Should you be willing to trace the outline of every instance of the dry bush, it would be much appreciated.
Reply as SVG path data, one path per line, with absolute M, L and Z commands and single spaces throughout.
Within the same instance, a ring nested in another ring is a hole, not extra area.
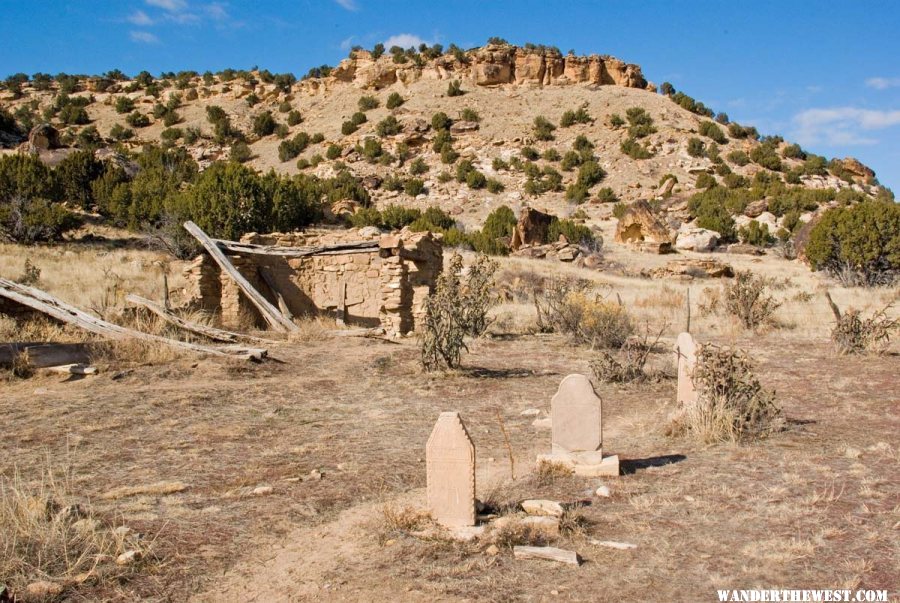
M 620 348 L 634 331 L 633 319 L 621 304 L 609 301 L 597 293 L 592 282 L 578 279 L 549 279 L 540 290 L 536 290 L 534 300 L 537 311 L 539 328 L 544 331 L 554 331 L 568 334 L 576 343 L 588 345 L 592 348 Z
M 289 334 L 289 340 L 293 342 L 312 342 L 321 341 L 331 337 L 333 331 L 338 328 L 334 320 L 320 316 L 310 316 L 294 320 L 299 329 Z
M 735 274 L 733 281 L 725 286 L 725 307 L 728 312 L 739 319 L 742 325 L 747 329 L 754 330 L 771 321 L 774 313 L 781 304 L 767 294 L 771 284 L 770 280 L 764 277 L 755 275 L 750 271 L 740 271 Z
M 140 566 L 115 564 L 116 557 L 127 550 L 138 550 L 145 559 L 149 550 L 142 550 L 122 532 L 116 532 L 99 518 L 93 516 L 91 508 L 83 502 L 77 502 L 71 492 L 71 477 L 67 471 L 59 472 L 49 468 L 43 474 L 37 487 L 26 484 L 17 472 L 11 479 L 0 477 L 0 585 L 9 588 L 13 596 L 35 581 L 49 581 L 62 589 L 73 588 L 86 581 L 99 582 L 117 582 Z
M 427 371 L 458 367 L 463 349 L 468 350 L 464 340 L 466 336 L 477 337 L 483 334 L 488 326 L 487 314 L 496 299 L 492 294 L 493 276 L 497 268 L 497 263 L 486 256 L 480 254 L 464 273 L 462 257 L 454 252 L 447 268 L 438 278 L 434 292 L 426 298 L 424 305 L 425 314 L 420 338 L 422 367 Z
M 840 354 L 862 354 L 871 353 L 880 354 L 885 352 L 889 345 L 892 332 L 900 329 L 900 320 L 887 317 L 887 311 L 891 308 L 891 304 L 867 318 L 863 318 L 860 311 L 851 308 L 841 313 L 829 294 L 825 293 L 836 319 L 836 323 L 831 333 L 831 339 Z
M 429 513 L 411 507 L 388 504 L 381 508 L 381 514 L 374 528 L 377 540 L 382 544 L 392 538 L 408 535 L 413 532 L 422 530 L 433 523 Z
M 703 289 L 700 300 L 697 306 L 700 316 L 708 316 L 717 314 L 722 306 L 722 293 L 720 288 L 716 287 Z
M 541 460 L 538 464 L 535 476 L 535 480 L 538 485 L 543 486 L 550 485 L 563 478 L 569 478 L 572 474 L 572 470 L 564 464 L 545 460 Z
M 515 546 L 544 546 L 549 544 L 546 531 L 532 525 L 525 523 L 516 517 L 514 517 L 497 528 L 493 529 L 491 533 L 491 539 L 498 547 L 511 549 Z
M 742 351 L 707 344 L 700 347 L 693 375 L 693 382 L 697 392 L 697 402 L 685 406 L 673 420 L 669 430 L 671 435 L 688 435 L 704 443 L 742 440 L 762 437 L 781 428 L 783 424 L 781 412 L 773 393 L 763 389 L 753 373 L 751 364 L 746 354 Z
M 662 328 L 652 339 L 648 329 L 642 337 L 630 337 L 615 354 L 602 349 L 590 362 L 590 366 L 595 377 L 601 382 L 622 383 L 641 381 L 648 377 L 645 368 L 648 359 L 666 327 Z

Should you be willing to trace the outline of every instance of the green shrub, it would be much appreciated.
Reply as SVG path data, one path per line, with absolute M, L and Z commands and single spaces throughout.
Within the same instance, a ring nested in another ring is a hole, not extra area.
M 342 147 L 336 144 L 330 144 L 326 150 L 326 158 L 330 160 L 334 160 L 340 157 L 342 153 Z
M 571 243 L 590 247 L 594 245 L 596 241 L 595 237 L 592 231 L 586 226 L 567 219 L 559 219 L 554 217 L 551 221 L 548 231 L 547 242 L 553 242 L 558 240 L 561 234 Z
M 410 178 L 405 181 L 404 186 L 404 191 L 408 196 L 414 197 L 425 192 L 425 184 L 423 180 L 416 178 Z
M 583 203 L 587 198 L 589 194 L 589 189 L 602 180 L 606 174 L 604 170 L 594 161 L 586 161 L 580 166 L 576 182 L 572 184 L 567 188 L 566 195 L 567 200 L 577 203 Z
M 698 175 L 695 186 L 699 189 L 700 188 L 707 189 L 718 185 L 715 177 L 705 172 Z
M 628 209 L 628 205 L 622 202 L 618 202 L 613 205 L 612 211 L 612 216 L 620 220 L 624 217 Z
M 774 242 L 774 238 L 769 232 L 768 225 L 764 223 L 762 224 L 755 220 L 751 220 L 747 225 L 738 229 L 738 237 L 741 242 L 757 246 L 768 246 Z
M 775 146 L 767 143 L 763 143 L 752 148 L 749 156 L 752 161 L 767 169 L 775 171 L 781 171 L 782 167 L 782 163 L 777 154 Z
M 727 138 L 721 128 L 713 122 L 709 121 L 702 121 L 699 127 L 699 131 L 700 135 L 711 139 L 717 143 L 723 144 L 727 143 Z
M 397 135 L 401 132 L 402 128 L 398 120 L 393 115 L 389 115 L 383 120 L 376 124 L 376 133 L 381 137 Z
M 613 129 L 617 129 L 625 125 L 625 121 L 620 115 L 616 114 L 611 114 L 609 118 L 609 124 Z
M 618 201 L 618 196 L 614 192 L 612 188 L 608 187 L 603 187 L 597 191 L 596 197 L 598 202 L 603 203 L 614 203 Z
M 693 217 L 697 219 L 697 223 L 699 227 L 715 231 L 719 233 L 723 242 L 731 242 L 735 240 L 734 221 L 731 216 L 732 212 L 729 207 L 737 208 L 745 200 L 734 191 L 720 187 L 714 187 L 695 194 L 688 200 L 688 209 Z
M 805 152 L 802 149 L 799 144 L 791 144 L 784 147 L 782 151 L 782 157 L 792 159 L 796 159 L 805 160 L 807 156 Z
M 412 208 L 406 208 L 402 206 L 392 204 L 384 208 L 381 213 L 381 223 L 383 227 L 389 230 L 399 230 L 412 223 L 421 216 L 420 210 Z
M 493 239 L 511 237 L 517 221 L 516 217 L 512 209 L 505 205 L 501 205 L 488 214 L 481 231 L 484 235 Z
M 452 147 L 450 144 L 445 144 L 440 153 L 441 161 L 446 164 L 453 164 L 458 159 L 459 155 Z
M 288 126 L 294 126 L 300 124 L 302 121 L 302 116 L 300 112 L 296 110 L 293 110 L 288 113 L 287 122 Z
M 629 137 L 620 144 L 620 150 L 626 155 L 636 160 L 647 159 L 653 156 L 653 152 L 647 147 L 639 143 L 633 138 Z
M 411 162 L 409 169 L 410 174 L 415 176 L 427 173 L 429 169 L 427 164 L 421 157 L 417 157 L 416 159 Z
M 179 128 L 167 128 L 161 132 L 160 136 L 162 141 L 166 144 L 171 145 L 175 144 L 178 140 L 182 138 L 184 134 L 183 130 Z
M 750 159 L 746 152 L 739 150 L 734 150 L 729 153 L 726 157 L 727 160 L 735 165 L 740 166 L 744 166 L 750 163 Z
M 20 196 L 0 200 L 0 233 L 6 238 L 22 244 L 31 244 L 39 242 L 58 240 L 62 234 L 78 225 L 78 220 L 62 206 L 41 198 L 27 198 Z
M 270 135 L 274 133 L 277 126 L 278 125 L 271 111 L 265 111 L 254 117 L 252 128 L 253 133 L 257 136 L 262 137 Z
M 545 166 L 541 170 L 536 169 L 528 178 L 525 185 L 525 192 L 531 195 L 537 196 L 549 192 L 557 192 L 562 190 L 562 175 L 550 166 Z
M 231 146 L 229 158 L 233 161 L 240 163 L 244 163 L 252 158 L 252 151 L 245 141 L 236 141 Z
M 126 128 L 119 123 L 113 125 L 110 131 L 110 137 L 118 141 L 122 141 L 127 140 L 134 137 L 134 131 L 129 128 Z
M 534 119 L 533 130 L 534 135 L 537 140 L 545 141 L 554 140 L 553 132 L 557 127 L 543 116 L 539 116 Z
M 555 149 L 551 148 L 546 150 L 542 153 L 541 158 L 546 161 L 553 162 L 560 161 L 561 157 L 560 153 Z
M 305 132 L 300 132 L 291 139 L 284 140 L 279 144 L 278 151 L 279 159 L 283 162 L 288 161 L 295 158 L 308 147 L 310 140 L 309 135 Z
M 435 131 L 448 130 L 452 126 L 452 121 L 446 113 L 442 112 L 438 112 L 433 115 L 431 122 L 432 127 Z
M 758 139 L 759 135 L 755 127 L 745 127 L 735 122 L 733 122 L 728 125 L 728 133 L 731 138 L 740 139 L 750 138 L 753 139 Z
M 811 230 L 806 255 L 813 270 L 820 270 L 840 279 L 844 284 L 869 286 L 894 283 L 900 270 L 900 206 L 892 202 L 878 201 L 866 201 L 849 207 L 839 207 L 828 210 Z
M 292 106 L 290 101 L 285 100 L 280 103 L 278 107 L 278 111 L 281 113 L 288 113 L 292 110 Z
M 491 178 L 487 180 L 486 187 L 489 192 L 493 194 L 497 194 L 505 190 L 505 186 L 499 181 L 495 179 Z
M 60 111 L 58 117 L 63 124 L 70 125 L 81 125 L 89 123 L 90 120 L 85 108 L 83 106 L 72 104 L 66 104 Z
M 577 152 L 573 150 L 569 150 L 562 158 L 560 166 L 564 171 L 570 171 L 576 167 L 580 166 L 583 160 L 581 155 Z
M 61 200 L 63 192 L 57 181 L 56 174 L 35 156 L 30 154 L 8 154 L 0 156 L 0 203 L 5 203 L 16 197 L 28 200 L 38 198 L 54 201 Z
M 725 308 L 732 315 L 739 319 L 744 328 L 754 330 L 766 323 L 771 322 L 775 311 L 781 304 L 768 294 L 769 290 L 770 280 L 764 277 L 756 275 L 748 270 L 736 272 L 734 280 L 725 286 Z
M 116 100 L 115 106 L 116 112 L 120 114 L 124 114 L 129 113 L 133 111 L 135 107 L 135 103 L 131 98 L 124 96 L 119 96 Z
M 701 102 L 697 101 L 683 92 L 676 92 L 669 98 L 674 102 L 683 108 L 693 113 L 707 117 L 713 117 L 713 112 Z
M 146 127 L 150 125 L 150 120 L 148 116 L 144 114 L 135 111 L 129 114 L 126 118 L 126 123 L 131 126 L 135 128 L 141 128 Z
M 405 101 L 401 95 L 397 92 L 392 92 L 388 97 L 386 103 L 386 107 L 391 110 L 399 107 L 403 105 Z
M 492 169 L 495 171 L 504 171 L 509 170 L 509 164 L 500 157 L 495 157 L 492 161 Z
M 466 93 L 461 89 L 461 82 L 458 80 L 451 80 L 448 85 L 447 96 L 452 97 L 461 96 Z
M 343 135 L 348 135 L 352 134 L 357 131 L 358 127 L 351 121 L 344 121 L 342 124 L 341 131 Z
M 705 148 L 706 146 L 704 142 L 698 138 L 692 137 L 688 140 L 687 149 L 687 153 L 692 157 L 703 157 L 705 153 Z
M 461 113 L 460 116 L 463 121 L 480 122 L 481 120 L 480 116 L 476 110 L 469 108 L 464 108 Z
M 358 106 L 359 110 L 363 112 L 374 109 L 378 107 L 380 103 L 374 96 L 369 95 L 365 95 L 360 97 L 358 101 Z
M 530 146 L 525 146 L 521 148 L 520 153 L 521 157 L 529 161 L 535 161 L 540 158 L 540 154 L 537 150 Z
M 582 105 L 576 110 L 568 110 L 564 112 L 560 120 L 560 127 L 570 127 L 575 124 L 583 124 L 590 123 L 593 121 L 587 110 L 586 105 Z

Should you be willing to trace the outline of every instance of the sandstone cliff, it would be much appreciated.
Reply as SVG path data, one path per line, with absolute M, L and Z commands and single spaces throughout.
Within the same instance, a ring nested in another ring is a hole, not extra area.
M 311 92 L 331 88 L 335 82 L 351 83 L 359 88 L 376 90 L 390 86 L 399 81 L 407 84 L 423 79 L 457 79 L 479 86 L 498 86 L 507 85 L 540 87 L 577 84 L 610 85 L 655 90 L 655 86 L 645 79 L 638 65 L 626 63 L 614 57 L 602 55 L 579 56 L 562 54 L 554 50 L 532 50 L 504 44 L 490 44 L 466 52 L 464 59 L 447 53 L 421 65 L 410 63 L 396 63 L 389 54 L 376 58 L 369 52 L 364 50 L 355 51 L 350 58 L 344 59 L 326 78 L 311 78 L 300 84 Z

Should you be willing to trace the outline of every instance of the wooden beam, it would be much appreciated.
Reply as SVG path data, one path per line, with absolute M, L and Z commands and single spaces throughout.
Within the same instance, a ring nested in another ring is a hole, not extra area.
M 293 316 L 281 292 L 277 287 L 274 275 L 268 266 L 259 266 L 258 271 L 265 283 L 276 297 L 278 304 L 279 310 L 284 317 L 289 321 L 293 321 Z
M 96 367 L 90 366 L 83 364 L 69 364 L 65 365 L 47 367 L 48 370 L 61 373 L 77 375 L 92 375 L 98 372 Z
M 319 246 L 288 247 L 284 246 L 268 246 L 217 239 L 210 239 L 220 248 L 239 255 L 252 255 L 275 256 L 287 258 L 295 258 L 319 255 L 331 255 L 376 252 L 379 248 L 379 241 L 361 241 Z
M 161 343 L 173 347 L 199 353 L 222 356 L 232 356 L 236 355 L 227 351 L 145 333 L 99 319 L 38 289 L 0 278 L 0 297 L 44 314 L 56 320 L 111 339 L 120 340 L 130 338 Z M 248 359 L 253 357 L 245 353 L 237 355 Z
M 576 552 L 547 546 L 546 547 L 528 546 L 515 546 L 513 550 L 515 559 L 533 559 L 548 560 L 577 565 L 581 562 L 580 558 Z
M 25 355 L 29 365 L 34 368 L 46 368 L 54 366 L 73 364 L 85 364 L 90 362 L 90 346 L 83 343 L 37 343 L 12 343 L 0 344 L 0 365 L 11 367 L 19 355 Z
M 277 343 L 277 342 L 247 335 L 228 331 L 190 321 L 172 313 L 159 304 L 135 294 L 128 294 L 125 299 L 129 303 L 145 308 L 169 323 L 187 331 L 201 335 L 215 341 L 226 343 L 234 343 L 242 339 L 257 341 L 265 343 Z
M 229 275 L 243 292 L 258 309 L 268 324 L 274 329 L 280 332 L 296 332 L 298 328 L 294 323 L 287 319 L 247 281 L 221 251 L 216 243 L 203 232 L 195 223 L 189 221 L 184 223 L 184 228 L 197 239 L 223 271 Z

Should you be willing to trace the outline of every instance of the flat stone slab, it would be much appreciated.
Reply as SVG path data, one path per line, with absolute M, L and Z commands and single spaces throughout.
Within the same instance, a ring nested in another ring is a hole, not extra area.
M 537 462 L 547 462 L 561 465 L 568 468 L 576 475 L 588 477 L 616 476 L 620 475 L 619 455 L 603 457 L 600 451 L 592 453 L 555 453 L 538 455 Z
M 563 514 L 564 510 L 561 504 L 555 501 L 539 499 L 523 500 L 520 505 L 525 512 L 530 515 L 547 516 L 559 517 Z
M 580 565 L 581 560 L 576 552 L 552 547 L 515 546 L 513 550 L 515 559 L 534 559 L 547 560 L 576 565 Z

